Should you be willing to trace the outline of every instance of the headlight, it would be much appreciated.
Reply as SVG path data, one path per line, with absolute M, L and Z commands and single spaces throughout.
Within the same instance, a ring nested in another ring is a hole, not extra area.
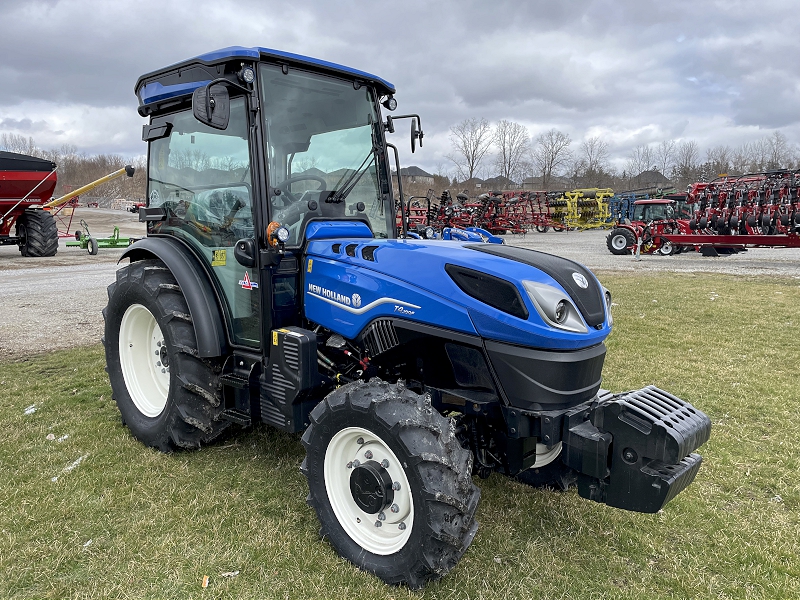
M 433 227 L 429 226 L 424 229 L 424 237 L 427 239 L 434 239 L 436 234 L 436 233 Z
M 613 323 L 613 319 L 611 307 L 612 307 L 612 299 L 610 291 L 603 287 L 604 296 L 606 304 L 607 322 L 610 327 Z
M 547 324 L 560 329 L 580 333 L 587 333 L 588 330 L 578 310 L 566 294 L 561 290 L 549 285 L 530 281 L 522 281 L 523 285 L 540 316 Z

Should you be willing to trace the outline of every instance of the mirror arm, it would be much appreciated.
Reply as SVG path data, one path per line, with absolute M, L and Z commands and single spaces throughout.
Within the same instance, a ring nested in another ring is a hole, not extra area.
M 222 77 L 213 80 L 206 84 L 206 90 L 207 97 L 210 97 L 210 88 L 218 83 L 222 83 L 230 87 L 233 87 L 247 93 L 252 93 L 253 90 L 241 85 L 231 81 L 226 78 Z
M 407 226 L 405 208 L 403 200 L 402 186 L 400 168 L 398 149 L 394 145 L 387 143 L 386 146 L 394 151 L 398 184 L 398 192 L 400 197 L 401 219 L 401 230 L 403 239 L 407 237 Z

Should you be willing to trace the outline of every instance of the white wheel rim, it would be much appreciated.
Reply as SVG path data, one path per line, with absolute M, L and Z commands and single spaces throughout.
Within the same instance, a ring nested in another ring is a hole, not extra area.
M 621 234 L 617 234 L 612 237 L 612 245 L 615 249 L 620 250 L 627 248 L 627 239 L 625 235 Z
M 539 468 L 548 465 L 556 460 L 562 452 L 562 442 L 559 442 L 550 448 L 546 444 L 536 443 L 536 460 L 534 464 L 531 468 Z
M 324 466 L 324 478 L 329 501 L 338 521 L 349 537 L 367 551 L 377 555 L 390 555 L 402 549 L 408 540 L 413 529 L 414 507 L 410 486 L 404 470 L 395 454 L 381 438 L 366 429 L 351 426 L 340 431 L 331 439 L 326 450 Z M 366 513 L 357 505 L 350 490 L 350 480 L 353 464 L 356 460 L 363 462 L 373 460 L 377 462 L 388 461 L 387 471 L 396 487 L 392 505 L 377 515 Z M 372 458 L 368 458 L 368 452 L 372 452 Z
M 122 373 L 128 391 L 135 406 L 144 416 L 152 418 L 159 416 L 166 406 L 170 382 L 169 365 L 161 363 L 166 357 L 166 348 L 163 335 L 155 318 L 149 310 L 140 304 L 132 304 L 126 310 L 121 321 L 119 337 L 119 350 Z
M 667 255 L 671 254 L 672 250 L 672 246 L 671 242 L 666 241 L 668 242 L 663 243 L 661 247 L 661 252 L 663 255 Z

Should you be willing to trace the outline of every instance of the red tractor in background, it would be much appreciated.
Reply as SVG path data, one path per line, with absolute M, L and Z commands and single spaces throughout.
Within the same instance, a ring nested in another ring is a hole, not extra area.
M 694 214 L 688 197 L 684 195 L 672 195 L 656 199 L 639 200 L 635 202 L 631 220 L 624 219 L 618 222 L 607 237 L 607 247 L 612 254 L 619 255 L 634 253 L 638 246 L 640 252 L 648 254 L 657 253 L 666 256 L 682 250 L 682 246 L 673 245 L 664 235 L 690 234 L 690 221 Z

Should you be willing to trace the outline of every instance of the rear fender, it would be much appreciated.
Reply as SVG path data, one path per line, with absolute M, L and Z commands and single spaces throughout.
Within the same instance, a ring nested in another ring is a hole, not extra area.
M 159 258 L 168 267 L 180 286 L 188 305 L 197 338 L 198 352 L 201 357 L 214 357 L 226 355 L 228 351 L 225 323 L 219 300 L 209 277 L 191 250 L 180 241 L 171 237 L 147 237 L 136 242 L 125 251 L 120 259 L 129 258 L 131 262 L 152 258 Z

